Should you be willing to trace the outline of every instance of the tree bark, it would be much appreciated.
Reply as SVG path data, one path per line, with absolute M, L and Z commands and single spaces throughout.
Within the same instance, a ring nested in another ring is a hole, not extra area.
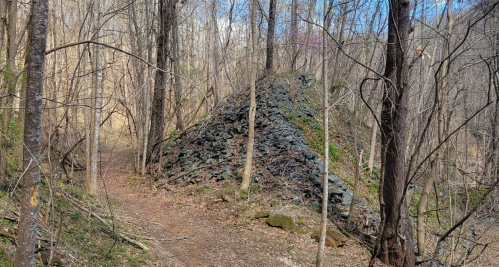
M 214 33 L 213 40 L 213 67 L 214 75 L 213 79 L 214 87 L 214 107 L 218 106 L 222 98 L 221 94 L 220 85 L 220 78 L 218 66 L 219 60 L 219 36 L 217 12 L 217 5 L 216 0 L 212 0 L 212 9 L 213 35 Z
M 309 58 L 307 59 L 309 64 L 308 71 L 308 72 L 313 73 L 313 59 L 312 61 L 314 49 L 310 49 L 309 45 L 310 43 L 310 36 L 312 35 L 313 25 L 312 20 L 313 22 L 313 17 L 315 13 L 315 9 L 317 0 L 311 0 L 308 9 L 307 20 L 308 20 L 306 37 L 306 41 L 305 48 L 310 50 Z
M 94 52 L 92 81 L 93 107 L 91 119 L 90 148 L 89 154 L 90 152 L 90 169 L 87 170 L 87 193 L 94 196 L 97 192 L 97 180 L 98 176 L 97 172 L 98 166 L 97 164 L 98 160 L 99 140 L 100 132 L 100 124 L 102 109 L 103 83 L 102 50 L 102 46 L 98 45 L 93 46 Z M 102 15 L 102 2 L 99 0 L 94 1 L 94 15 L 95 17 L 93 26 L 94 28 L 94 33 L 97 37 L 97 42 L 101 42 L 100 32 Z
M 368 165 L 369 170 L 371 174 L 372 174 L 374 163 L 375 154 L 376 150 L 376 146 L 377 140 L 376 141 L 378 128 L 379 127 L 375 119 L 373 119 L 373 127 L 372 131 L 370 147 L 370 151 Z M 380 103 L 376 103 L 376 114 L 378 114 L 381 112 L 382 104 Z
M 257 0 L 252 0 L 251 19 L 251 30 L 252 44 L 251 63 L 250 86 L 250 105 L 248 123 L 248 137 L 246 157 L 245 166 L 242 179 L 240 190 L 247 190 L 249 187 L 251 175 L 252 162 L 254 142 L 254 123 L 256 111 L 256 99 L 255 94 L 256 88 L 256 70 L 257 66 L 256 57 L 257 50 L 256 15 L 256 10 Z
M 178 22 L 179 10 L 177 7 L 180 3 L 180 2 L 173 4 L 172 17 L 172 37 L 173 63 L 172 61 L 173 66 L 175 85 L 175 97 L 176 123 L 176 130 L 181 131 L 184 129 L 183 115 L 182 104 L 182 86 L 180 74 L 180 67 L 179 69 L 180 61 L 179 41 L 178 28 Z
M 12 0 L 7 4 L 8 16 L 0 18 L 7 24 L 7 35 L 6 60 L 7 65 L 4 71 L 3 69 L 4 79 L 4 88 L 6 88 L 6 96 L 2 99 L 6 99 L 2 105 L 9 108 L 3 110 L 2 119 L 2 133 L 12 138 L 11 131 L 11 125 L 13 116 L 14 100 L 16 92 L 17 78 L 18 77 L 17 73 L 15 56 L 17 52 L 17 40 L 16 36 L 17 20 L 17 0 Z M 16 140 L 9 140 L 4 137 L 0 137 L 0 187 L 3 186 L 5 176 L 7 172 L 7 158 L 12 155 L 15 156 L 15 153 L 9 153 L 9 146 L 7 144 Z
M 361 162 L 360 161 L 362 157 L 362 152 L 359 153 L 357 145 L 358 140 L 357 133 L 357 118 L 358 106 L 355 95 L 354 93 L 353 101 L 354 109 L 352 113 L 353 133 L 354 140 L 355 166 L 355 172 L 353 192 L 348 215 L 346 222 L 346 226 L 347 230 L 352 230 L 353 226 L 351 225 L 351 221 L 355 214 L 355 203 L 357 198 L 358 192 L 358 185 L 360 178 L 360 171 L 361 165 L 360 167 Z
M 31 50 L 28 54 L 26 102 L 24 135 L 23 166 L 25 172 L 21 182 L 21 211 L 19 227 L 19 233 L 17 243 L 18 245 L 15 256 L 14 266 L 19 267 L 26 267 L 33 266 L 35 244 L 37 232 L 39 208 L 39 200 L 40 170 L 39 165 L 41 146 L 42 106 L 43 86 L 48 17 L 49 0 L 33 0 L 32 4 L 31 19 L 32 17 L 31 33 L 29 41 L 29 46 Z
M 269 19 L 268 23 L 267 42 L 267 47 L 266 68 L 266 72 L 269 73 L 274 73 L 273 60 L 274 62 L 274 34 L 275 26 L 276 8 L 277 0 L 270 0 L 269 7 Z
M 411 267 L 415 265 L 414 256 L 414 245 L 411 219 L 408 214 L 406 199 L 403 193 L 406 185 L 405 165 L 406 133 L 406 122 L 409 90 L 408 85 L 408 64 L 407 60 L 408 42 L 410 27 L 410 2 L 406 0 L 390 0 L 389 5 L 387 57 L 384 76 L 385 80 L 385 89 L 383 95 L 383 106 L 381 116 L 381 132 L 382 163 L 384 170 L 382 180 L 382 188 L 380 198 L 380 210 L 382 214 L 382 223 L 383 227 L 378 248 L 376 250 L 382 262 L 390 265 Z
M 316 261 L 316 266 L 319 267 L 323 266 L 324 258 L 324 250 L 326 237 L 327 217 L 327 209 L 329 197 L 328 188 L 328 178 L 329 170 L 328 172 L 329 154 L 329 135 L 328 126 L 329 112 L 328 95 L 329 95 L 327 75 L 323 75 L 322 79 L 323 85 L 323 116 L 324 138 L 324 161 L 323 186 L 323 189 L 321 219 L 321 225 L 318 250 Z M 322 62 L 323 73 L 326 73 L 328 67 L 327 56 L 327 50 L 328 26 L 326 14 L 324 14 L 324 21 L 322 51 L 323 55 Z M 324 13 L 326 13 L 327 8 L 327 1 L 324 1 Z
M 291 5 L 291 25 L 290 29 L 291 39 L 291 44 L 292 52 L 291 57 L 291 71 L 296 71 L 297 60 L 298 56 L 297 41 L 298 26 L 297 21 L 298 23 L 297 14 L 297 0 L 292 0 Z
M 151 113 L 151 120 L 149 136 L 147 163 L 149 164 L 158 160 L 160 152 L 160 148 L 163 137 L 165 114 L 164 116 L 167 78 L 167 74 L 161 71 L 156 71 L 154 88 L 152 100 Z M 157 67 L 164 70 L 167 66 L 168 54 L 168 41 L 171 28 L 171 0 L 160 0 L 158 9 L 159 11 L 159 21 L 157 43 Z

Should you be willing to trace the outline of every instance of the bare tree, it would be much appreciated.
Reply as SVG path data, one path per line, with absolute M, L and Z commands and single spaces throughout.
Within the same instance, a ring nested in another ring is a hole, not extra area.
M 324 170 L 322 182 L 323 191 L 322 200 L 321 223 L 318 252 L 317 255 L 316 266 L 319 267 L 323 266 L 324 256 L 324 249 L 326 237 L 327 217 L 328 210 L 327 209 L 329 197 L 328 188 L 328 181 L 329 171 L 328 167 L 329 161 L 329 110 L 328 97 L 329 95 L 327 75 L 323 75 L 322 79 L 323 87 L 322 98 L 323 96 L 323 116 L 324 138 Z M 326 73 L 328 68 L 327 55 L 328 18 L 327 13 L 327 1 L 324 1 L 323 39 L 322 50 L 322 63 L 323 73 Z
M 89 150 L 90 169 L 87 169 L 87 193 L 94 196 L 97 192 L 97 177 L 99 145 L 100 129 L 103 99 L 103 67 L 102 60 L 103 54 L 101 45 L 94 45 L 93 62 L 92 67 L 93 71 L 92 80 L 92 106 L 93 106 L 91 118 L 90 137 L 90 152 Z M 102 4 L 101 0 L 96 0 L 93 4 L 93 12 L 94 16 L 93 27 L 93 31 L 97 38 L 97 42 L 100 42 L 101 38 Z
M 155 82 L 152 100 L 151 111 L 151 122 L 149 134 L 149 138 L 147 162 L 150 163 L 155 162 L 159 157 L 163 136 L 165 116 L 164 112 L 165 108 L 166 86 L 168 78 L 165 72 L 161 71 L 156 71 L 155 76 Z M 159 11 L 159 28 L 157 40 L 157 54 L 156 58 L 157 62 L 156 66 L 160 69 L 164 70 L 167 65 L 169 36 L 171 28 L 171 22 L 172 16 L 171 12 L 173 9 L 171 0 L 160 0 L 158 9 Z
M 249 187 L 251 176 L 252 162 L 254 143 L 254 136 L 255 132 L 254 127 L 254 123 L 256 112 L 256 100 L 255 91 L 257 61 L 256 62 L 257 44 L 256 19 L 256 12 L 257 0 L 253 0 L 251 10 L 251 34 L 252 40 L 251 63 L 250 86 L 250 104 L 248 118 L 248 136 L 246 156 L 245 166 L 243 174 L 240 190 L 247 190 Z
M 33 266 L 35 244 L 37 232 L 39 208 L 40 186 L 40 166 L 39 164 L 41 147 L 42 105 L 44 73 L 46 43 L 47 39 L 47 32 L 49 0 L 33 0 L 31 12 L 31 32 L 29 42 L 30 51 L 28 61 L 27 74 L 26 107 L 25 118 L 23 163 L 24 173 L 21 185 L 21 207 L 19 229 L 19 233 L 17 242 L 18 246 L 16 251 L 15 262 L 15 267 L 26 267 Z
M 389 0 L 388 36 L 385 71 L 384 75 L 385 85 L 383 96 L 383 106 L 381 116 L 382 140 L 381 145 L 382 155 L 381 164 L 383 168 L 380 184 L 380 203 L 381 223 L 379 239 L 369 266 L 374 265 L 374 257 L 378 255 L 383 263 L 392 265 L 409 267 L 414 265 L 414 246 L 412 226 L 408 212 L 404 191 L 406 184 L 405 159 L 406 139 L 406 121 L 409 91 L 408 84 L 408 62 L 407 58 L 408 40 L 410 29 L 410 2 L 405 0 Z

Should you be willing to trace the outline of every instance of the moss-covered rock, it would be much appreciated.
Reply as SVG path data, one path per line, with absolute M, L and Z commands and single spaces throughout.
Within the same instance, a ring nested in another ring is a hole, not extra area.
M 293 217 L 278 210 L 279 211 L 275 211 L 267 218 L 266 223 L 271 226 L 275 227 L 279 227 L 285 230 L 286 231 L 291 231 L 296 232 L 302 234 L 306 234 L 307 232 L 306 230 L 298 226 L 294 223 L 294 221 Z
M 327 229 L 326 232 L 326 240 L 325 245 L 331 247 L 340 247 L 344 245 L 348 239 L 348 238 L 341 233 L 337 231 L 331 229 Z M 320 235 L 320 231 L 315 231 L 312 237 L 317 241 L 319 241 Z
M 263 211 L 258 211 L 254 216 L 255 219 L 264 218 L 266 218 L 270 216 L 270 211 L 268 210 L 261 210 Z
M 43 252 L 39 255 L 41 255 L 42 262 L 46 265 L 48 265 L 50 258 L 50 254 L 48 253 Z M 52 257 L 52 262 L 51 262 L 53 266 L 62 266 L 62 260 L 59 258 L 55 256 Z
M 287 231 L 292 231 L 294 230 L 296 226 L 295 225 L 292 217 L 282 214 L 278 214 L 274 213 L 269 216 L 266 221 L 268 225 L 275 227 L 280 227 Z

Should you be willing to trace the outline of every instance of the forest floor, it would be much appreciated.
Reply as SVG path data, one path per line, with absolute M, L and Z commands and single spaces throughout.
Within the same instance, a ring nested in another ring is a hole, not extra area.
M 199 186 L 168 187 L 168 191 L 156 189 L 156 185 L 149 176 L 141 177 L 133 172 L 133 156 L 131 148 L 116 148 L 103 151 L 101 165 L 105 186 L 101 186 L 100 195 L 104 200 L 108 196 L 113 206 L 115 216 L 127 216 L 134 222 L 136 231 L 143 238 L 138 238 L 150 247 L 151 251 L 146 262 L 146 266 L 299 266 L 315 266 L 317 243 L 310 235 L 287 232 L 280 228 L 273 228 L 266 225 L 262 219 L 253 219 L 244 212 L 257 212 L 260 204 L 247 205 L 250 199 L 238 199 L 234 202 L 221 202 L 218 189 L 227 191 L 228 183 L 224 185 L 211 181 L 209 190 L 200 190 Z M 349 240 L 342 248 L 326 248 L 325 266 L 367 266 L 371 253 L 353 240 Z M 304 206 L 295 211 L 302 215 L 302 221 L 311 227 L 318 227 L 319 214 Z M 266 199 L 268 195 L 257 194 L 252 196 L 253 199 Z

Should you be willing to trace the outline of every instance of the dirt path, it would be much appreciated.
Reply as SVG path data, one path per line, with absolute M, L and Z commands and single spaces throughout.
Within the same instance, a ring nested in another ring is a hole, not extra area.
M 224 221 L 212 213 L 208 207 L 195 203 L 191 197 L 175 193 L 171 195 L 166 196 L 164 191 L 156 191 L 148 178 L 141 178 L 134 175 L 132 171 L 133 157 L 129 148 L 120 148 L 110 152 L 105 152 L 102 156 L 102 165 L 105 172 L 105 177 L 107 192 L 115 207 L 115 213 L 133 217 L 136 223 L 142 227 L 141 233 L 146 231 L 148 236 L 160 239 L 148 241 L 151 248 L 151 258 L 154 258 L 152 266 L 309 266 L 314 265 L 316 243 L 310 240 L 309 235 L 302 235 L 285 232 L 281 229 L 267 227 L 257 220 L 244 226 L 239 226 Z M 366 266 L 366 261 L 358 259 L 364 257 L 361 249 L 356 252 L 349 249 L 327 249 L 326 253 L 331 260 L 326 266 Z M 183 240 L 173 240 L 159 241 L 163 239 L 173 239 L 187 237 Z M 100 194 L 104 196 L 104 189 Z

